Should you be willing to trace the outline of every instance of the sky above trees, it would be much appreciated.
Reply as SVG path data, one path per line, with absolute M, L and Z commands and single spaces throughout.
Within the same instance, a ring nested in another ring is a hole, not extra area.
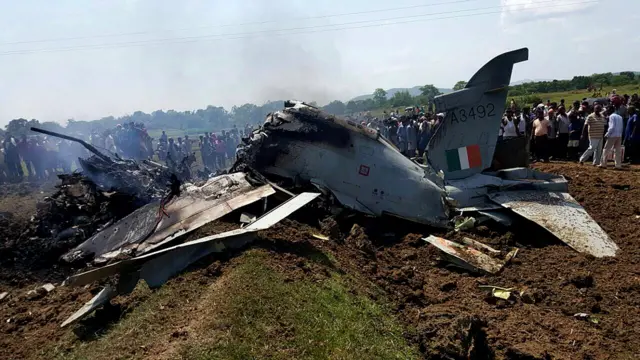
M 498 53 L 526 46 L 530 48 L 530 60 L 514 67 L 513 79 L 569 79 L 576 75 L 635 70 L 640 38 L 626 26 L 639 20 L 640 1 L 630 0 L 399 0 L 395 1 L 369 0 L 307 2 L 292 0 L 263 1 L 259 0 L 217 1 L 122 0 L 100 1 L 60 0 L 53 2 L 42 0 L 0 1 L 0 20 L 3 25 L 0 42 L 0 126 L 15 118 L 35 118 L 45 121 L 83 120 L 158 110 L 195 110 L 211 105 L 229 108 L 246 103 L 262 104 L 269 100 L 293 98 L 325 104 L 336 99 L 344 101 L 377 88 L 410 87 L 426 83 L 451 89 L 459 80 L 467 80 L 481 66 Z M 615 21 L 600 26 L 606 9 L 615 9 Z

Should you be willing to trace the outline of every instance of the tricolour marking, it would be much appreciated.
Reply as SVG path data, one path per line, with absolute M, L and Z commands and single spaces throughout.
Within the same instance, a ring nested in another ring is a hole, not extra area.
M 482 166 L 482 160 L 480 152 L 480 148 L 478 144 L 462 147 L 455 149 L 446 150 L 445 154 L 446 156 L 448 171 L 450 172 L 463 170 Z

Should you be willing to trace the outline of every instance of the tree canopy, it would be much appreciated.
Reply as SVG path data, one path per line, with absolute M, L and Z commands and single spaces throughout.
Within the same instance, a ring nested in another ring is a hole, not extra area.
M 453 90 L 456 91 L 463 89 L 467 84 L 467 82 L 465 81 L 459 81 L 453 86 Z

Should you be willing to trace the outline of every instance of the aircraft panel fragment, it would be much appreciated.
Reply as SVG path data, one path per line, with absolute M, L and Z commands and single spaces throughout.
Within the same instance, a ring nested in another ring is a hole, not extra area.
M 149 252 L 181 236 L 197 229 L 235 210 L 275 193 L 274 189 L 269 185 L 265 185 L 255 188 L 245 180 L 245 173 L 235 173 L 222 175 L 211 179 L 201 187 L 193 185 L 186 186 L 181 196 L 168 203 L 164 208 L 166 215 L 159 213 L 160 203 L 156 202 L 148 204 L 128 215 L 95 235 L 66 254 L 63 259 L 70 261 L 95 253 L 96 263 L 105 262 L 122 252 L 134 252 L 139 255 Z
M 503 192 L 490 195 L 491 200 L 540 225 L 575 250 L 582 253 L 590 254 L 596 257 L 615 256 L 617 251 L 618 247 L 603 230 L 588 214 L 581 205 L 566 192 L 514 191 L 512 192 Z
M 107 284 L 108 285 L 99 292 L 99 293 L 86 303 L 78 310 L 68 318 L 61 324 L 61 327 L 65 327 L 70 324 L 74 323 L 80 320 L 95 310 L 99 307 L 106 304 L 114 297 L 118 294 L 117 292 L 111 285 Z
M 484 271 L 488 273 L 494 274 L 500 271 L 504 265 L 504 262 L 494 258 L 472 247 L 463 245 L 450 241 L 449 240 L 431 235 L 423 240 L 428 242 L 433 245 L 446 254 L 449 260 L 457 266 L 475 272 Z

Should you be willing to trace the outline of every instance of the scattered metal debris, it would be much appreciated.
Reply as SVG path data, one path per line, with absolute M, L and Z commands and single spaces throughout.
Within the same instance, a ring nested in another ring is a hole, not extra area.
M 117 293 L 113 287 L 108 283 L 98 294 L 86 303 L 84 304 L 82 308 L 77 311 L 64 321 L 61 325 L 62 328 L 77 321 L 81 319 L 88 314 L 89 314 L 100 307 L 108 303 L 111 299 L 117 295 Z
M 457 231 L 461 231 L 470 229 L 474 227 L 476 223 L 476 219 L 472 217 L 459 217 L 454 220 L 454 229 Z
M 482 285 L 478 288 L 490 290 L 492 296 L 498 298 L 506 300 L 510 299 L 514 290 L 513 288 L 504 288 L 495 286 L 487 285 Z
M 0 301 L 1 301 L 8 297 L 9 295 L 9 293 L 7 292 L 4 292 L 0 293 Z
M 197 260 L 211 253 L 240 248 L 254 240 L 258 231 L 267 229 L 319 196 L 319 193 L 302 193 L 282 204 L 261 217 L 247 227 L 209 236 L 150 253 L 126 260 L 121 261 L 93 270 L 72 276 L 65 281 L 66 285 L 82 286 L 97 280 L 114 275 L 120 275 L 116 289 L 105 289 L 97 296 L 66 320 L 61 326 L 65 326 L 79 320 L 107 302 L 116 295 L 131 292 L 140 278 L 144 280 L 151 289 L 161 286 L 172 276 L 178 273 Z
M 487 250 L 493 252 L 497 251 L 485 245 L 480 246 L 479 243 L 471 239 L 466 240 L 471 246 L 463 245 L 449 240 L 431 235 L 423 240 L 433 245 L 443 252 L 448 261 L 457 266 L 474 272 L 478 272 L 482 271 L 493 274 L 498 273 L 504 266 L 508 260 L 502 260 L 490 256 L 480 251 L 480 249 Z M 506 256 L 509 259 L 515 255 L 515 252 L 511 252 Z
M 585 320 L 590 322 L 594 324 L 599 324 L 600 320 L 599 318 L 593 315 L 585 313 L 578 313 L 574 314 L 574 317 L 581 320 Z

